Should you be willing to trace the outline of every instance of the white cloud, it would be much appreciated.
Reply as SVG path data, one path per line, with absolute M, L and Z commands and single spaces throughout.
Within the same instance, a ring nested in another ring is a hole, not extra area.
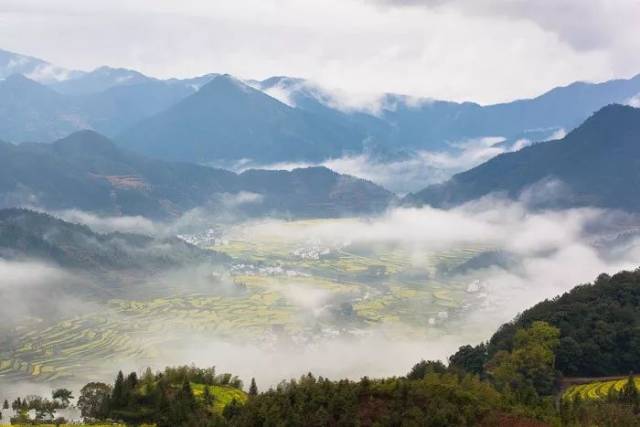
M 523 140 L 511 146 L 500 144 L 505 139 L 500 137 L 487 137 L 473 139 L 452 143 L 450 151 L 431 151 L 421 150 L 396 159 L 383 159 L 367 153 L 355 155 L 348 155 L 339 158 L 329 159 L 320 163 L 285 162 L 263 165 L 256 165 L 246 159 L 231 167 L 236 171 L 242 171 L 254 167 L 275 170 L 291 170 L 297 168 L 316 166 L 325 166 L 339 173 L 351 175 L 371 181 L 399 194 L 404 194 L 420 190 L 429 185 L 445 181 L 453 175 L 474 167 L 500 154 L 522 148 L 531 142 Z
M 87 225 L 93 230 L 99 233 L 108 233 L 118 231 L 118 232 L 153 235 L 158 231 L 156 225 L 150 220 L 141 216 L 102 216 L 75 209 L 51 212 L 52 215 L 72 223 Z
M 617 42 L 616 37 L 629 36 L 640 14 L 640 3 L 634 0 L 561 0 L 541 0 L 535 1 L 521 0 L 379 0 L 381 4 L 396 6 L 423 6 L 431 8 L 453 9 L 469 14 L 493 16 L 530 21 L 544 29 L 553 32 L 576 48 L 582 50 L 596 49 L 613 45 Z
M 640 94 L 638 94 L 633 97 L 629 99 L 626 103 L 628 105 L 632 107 L 639 108 L 640 108 Z
M 232 2 L 141 0 L 134 2 L 122 0 L 63 0 L 52 2 L 37 0 L 5 0 L 0 7 L 0 37 L 5 48 L 37 56 L 68 68 L 92 69 L 102 64 L 137 68 L 146 73 L 160 77 L 197 75 L 213 71 L 226 72 L 245 78 L 262 78 L 274 75 L 290 75 L 308 78 L 322 85 L 366 97 L 385 92 L 395 92 L 427 97 L 492 102 L 536 95 L 554 86 L 578 80 L 605 80 L 615 76 L 626 77 L 640 71 L 640 57 L 628 53 L 640 50 L 640 40 L 634 30 L 640 16 L 632 0 L 578 2 L 573 0 L 530 2 L 514 1 L 503 7 L 504 2 L 483 0 L 481 6 L 467 6 L 473 2 L 459 0 L 464 6 L 427 8 L 382 6 L 379 0 L 247 0 Z

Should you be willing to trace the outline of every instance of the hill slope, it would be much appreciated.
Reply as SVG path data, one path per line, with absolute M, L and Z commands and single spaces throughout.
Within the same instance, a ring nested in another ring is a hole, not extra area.
M 439 185 L 435 185 L 408 197 L 408 202 L 438 206 L 452 206 L 493 193 L 502 193 L 513 198 L 521 196 L 523 192 L 537 184 L 528 194 L 539 202 L 556 206 L 582 206 L 587 205 L 625 209 L 632 211 L 640 211 L 640 176 L 637 172 L 640 167 L 640 109 L 612 104 L 600 110 L 562 140 L 539 143 L 516 152 L 501 155 L 471 170 L 454 176 L 451 180 Z M 556 188 L 546 199 L 544 192 L 545 188 Z
M 55 83 L 67 79 L 79 77 L 84 73 L 79 71 L 69 70 L 63 68 L 49 63 L 40 59 L 0 49 L 0 79 L 4 79 L 14 74 L 22 74 L 41 83 Z
M 16 73 L 0 83 L 0 133 L 3 139 L 18 143 L 25 142 L 50 142 L 82 129 L 92 129 L 109 134 L 114 134 L 174 104 L 195 91 L 192 83 L 167 82 L 151 79 L 133 81 L 129 84 L 119 84 L 101 91 L 79 95 L 65 95 Z
M 603 274 L 594 283 L 578 286 L 562 296 L 539 303 L 522 313 L 514 322 L 503 325 L 492 337 L 489 344 L 489 353 L 494 354 L 500 350 L 511 350 L 517 328 L 529 327 L 535 321 L 545 321 L 559 328 L 561 333 L 560 345 L 556 351 L 556 368 L 566 376 L 599 376 L 622 375 L 640 371 L 640 271 L 618 273 L 610 277 Z
M 204 251 L 177 238 L 157 239 L 141 235 L 119 233 L 99 234 L 94 232 L 86 226 L 69 223 L 46 214 L 23 209 L 0 209 L 0 258 L 11 260 L 40 260 L 50 263 L 54 263 L 62 267 L 93 272 L 104 272 L 128 270 L 150 273 L 191 263 L 224 258 L 214 252 Z
M 217 76 L 197 92 L 165 111 L 144 121 L 123 133 L 117 140 L 124 146 L 150 156 L 164 159 L 202 162 L 249 158 L 262 161 L 304 160 L 318 160 L 332 156 L 337 156 L 348 150 L 360 150 L 364 135 L 358 135 L 350 128 L 323 121 L 308 113 L 292 108 L 261 92 L 229 76 Z
M 40 140 L 52 140 L 68 134 L 80 128 L 89 126 L 77 105 L 62 95 L 45 86 L 16 73 L 0 82 L 0 133 L 2 139 L 17 142 Z
M 251 214 L 275 213 L 308 216 L 335 216 L 350 213 L 374 212 L 385 208 L 393 198 L 391 193 L 369 182 L 333 172 L 325 168 L 312 168 L 289 171 L 248 171 L 239 175 L 224 170 L 184 163 L 172 163 L 149 159 L 120 149 L 106 138 L 92 131 L 80 131 L 51 144 L 22 144 L 18 146 L 0 142 L 0 206 L 34 206 L 54 210 L 73 208 L 107 214 L 140 215 L 159 218 L 171 217 L 196 207 L 207 205 L 217 210 L 228 208 L 233 195 L 252 193 L 252 197 L 244 199 L 245 203 L 235 207 Z

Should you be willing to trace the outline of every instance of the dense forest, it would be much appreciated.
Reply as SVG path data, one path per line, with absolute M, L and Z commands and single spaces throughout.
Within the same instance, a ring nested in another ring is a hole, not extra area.
M 569 292 L 556 298 L 542 302 L 527 310 L 511 323 L 503 325 L 491 339 L 487 347 L 488 354 L 492 356 L 500 351 L 512 349 L 517 331 L 537 321 L 544 321 L 560 329 L 561 338 L 555 351 L 556 359 L 556 368 L 566 376 L 600 376 L 625 375 L 631 372 L 640 372 L 640 271 L 618 273 L 611 277 L 605 274 L 599 276 L 594 283 L 578 286 Z
M 247 393 L 242 392 L 242 382 L 230 374 L 216 375 L 215 370 L 190 367 L 169 368 L 155 373 L 148 369 L 140 375 L 118 373 L 113 384 L 91 382 L 82 388 L 76 404 L 86 422 L 123 422 L 129 425 L 153 424 L 159 427 L 180 426 L 541 426 L 640 426 L 640 395 L 635 378 L 629 372 L 638 366 L 639 350 L 640 270 L 610 276 L 602 275 L 592 284 L 582 285 L 559 297 L 538 304 L 500 328 L 488 343 L 462 346 L 445 364 L 439 361 L 420 361 L 403 377 L 334 381 L 308 374 L 296 380 L 285 381 L 260 393 L 256 382 L 252 379 Z M 73 397 L 67 389 L 55 390 L 50 399 L 33 396 L 15 399 L 11 405 L 16 414 L 11 422 L 22 423 L 53 420 L 57 409 L 67 407 Z M 619 375 L 624 369 L 628 378 L 620 389 L 611 388 L 605 398 L 583 400 L 579 394 L 570 399 L 562 395 L 565 377 L 573 375 Z M 4 409 L 10 408 L 9 402 L 5 400 Z M 222 394 L 233 390 L 233 396 Z

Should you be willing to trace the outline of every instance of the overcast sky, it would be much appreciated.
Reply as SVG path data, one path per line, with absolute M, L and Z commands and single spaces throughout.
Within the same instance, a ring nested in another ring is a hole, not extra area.
M 275 75 L 307 77 L 326 86 L 360 94 L 394 92 L 452 100 L 472 100 L 486 103 L 536 95 L 552 87 L 578 80 L 598 81 L 640 74 L 640 0 L 221 0 L 0 0 L 0 47 L 38 57 L 69 68 L 90 69 L 103 64 L 133 68 L 157 77 L 183 77 L 211 72 L 227 72 L 242 78 L 259 78 Z

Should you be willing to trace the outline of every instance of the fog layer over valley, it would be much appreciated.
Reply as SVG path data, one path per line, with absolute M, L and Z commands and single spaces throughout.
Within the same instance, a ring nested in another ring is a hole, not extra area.
M 605 210 L 586 208 L 548 211 L 529 211 L 525 202 L 490 197 L 449 210 L 429 208 L 395 208 L 377 216 L 328 219 L 287 220 L 263 218 L 234 224 L 225 213 L 196 209 L 171 222 L 155 222 L 139 217 L 99 217 L 79 210 L 55 212 L 68 221 L 85 223 L 100 233 L 28 211 L 4 211 L 1 233 L 16 235 L 20 250 L 3 251 L 0 270 L 2 277 L 3 325 L 0 370 L 5 388 L 22 382 L 76 385 L 97 378 L 109 379 L 115 370 L 183 364 L 212 365 L 245 378 L 255 377 L 264 387 L 309 371 L 332 378 L 401 375 L 419 358 L 444 359 L 461 345 L 486 340 L 496 327 L 536 301 L 552 297 L 602 273 L 635 268 L 640 253 L 633 216 Z M 36 242 L 19 225 L 34 214 L 41 228 Z M 137 230 L 152 237 L 127 234 Z M 90 242 L 95 252 L 85 251 Z

